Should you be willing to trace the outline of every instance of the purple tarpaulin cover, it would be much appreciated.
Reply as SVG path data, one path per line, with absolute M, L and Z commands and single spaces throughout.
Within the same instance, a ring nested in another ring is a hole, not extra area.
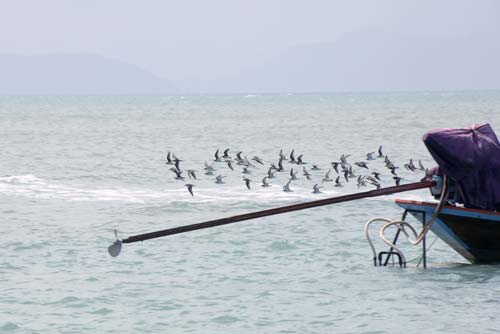
M 462 129 L 450 129 L 446 128 L 430 130 L 422 139 L 433 157 L 445 174 L 455 180 L 463 197 L 465 207 L 493 210 L 500 207 L 500 144 L 497 137 L 490 125 L 486 123 Z

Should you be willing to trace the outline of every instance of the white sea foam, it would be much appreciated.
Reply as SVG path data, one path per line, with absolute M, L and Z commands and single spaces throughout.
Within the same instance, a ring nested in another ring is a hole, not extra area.
M 93 189 L 55 183 L 35 176 L 31 174 L 19 175 L 0 177 L 0 194 L 15 195 L 43 199 L 62 199 L 72 201 L 113 201 L 142 202 L 148 198 L 162 197 L 160 192 L 137 190 L 133 190 L 120 188 L 112 189 Z
M 201 203 L 221 201 L 253 202 L 284 201 L 293 201 L 317 199 L 338 194 L 333 191 L 325 191 L 321 194 L 317 195 L 312 194 L 310 189 L 296 188 L 290 193 L 283 192 L 281 186 L 274 186 L 264 189 L 257 187 L 250 191 L 237 186 L 227 185 L 223 187 L 213 188 L 195 187 L 195 197 L 190 196 L 184 186 L 180 185 L 173 189 L 131 189 L 120 187 L 95 189 L 57 183 L 31 174 L 0 177 L 0 194 L 11 195 L 42 199 L 52 199 L 72 201 L 115 201 L 137 203 L 159 200 L 166 202 L 196 202 Z

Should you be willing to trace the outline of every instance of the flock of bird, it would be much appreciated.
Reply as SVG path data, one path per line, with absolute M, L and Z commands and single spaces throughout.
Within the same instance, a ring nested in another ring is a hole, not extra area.
M 369 185 L 380 189 L 382 177 L 381 172 L 369 169 L 372 162 L 376 160 L 382 161 L 396 185 L 400 185 L 402 178 L 398 173 L 399 167 L 384 153 L 381 145 L 377 151 L 367 153 L 365 160 L 348 163 L 349 154 L 342 154 L 338 161 L 331 162 L 328 168 L 322 168 L 317 164 L 311 164 L 308 170 L 309 163 L 305 162 L 302 154 L 296 156 L 293 149 L 286 155 L 281 149 L 276 161 L 266 166 L 267 172 L 262 178 L 260 186 L 265 188 L 271 186 L 269 182 L 279 174 L 288 175 L 288 179 L 282 188 L 284 192 L 294 192 L 291 188 L 292 182 L 299 179 L 298 175 L 301 168 L 302 174 L 309 182 L 314 183 L 312 187 L 312 194 L 319 194 L 326 183 L 332 182 L 335 187 L 342 187 L 352 179 L 356 179 L 357 187 L 365 187 Z M 226 149 L 221 153 L 218 148 L 211 163 L 205 161 L 204 168 L 204 176 L 214 176 L 214 184 L 225 184 L 224 180 L 227 176 L 215 171 L 222 169 L 226 172 L 237 173 L 235 169 L 239 168 L 244 184 L 248 190 L 252 190 L 253 181 L 249 177 L 266 165 L 262 158 L 255 156 L 249 159 L 240 150 L 233 157 L 230 153 L 230 149 Z M 174 174 L 174 180 L 186 181 L 185 173 L 192 182 L 199 180 L 198 172 L 193 169 L 182 170 L 181 165 L 182 160 L 169 150 L 166 157 L 166 165 L 173 165 L 170 169 Z M 412 159 L 403 165 L 405 169 L 411 172 L 426 171 L 420 159 L 417 167 Z M 312 182 L 313 171 L 326 171 L 319 182 Z M 186 183 L 185 185 L 190 195 L 194 196 L 194 183 Z

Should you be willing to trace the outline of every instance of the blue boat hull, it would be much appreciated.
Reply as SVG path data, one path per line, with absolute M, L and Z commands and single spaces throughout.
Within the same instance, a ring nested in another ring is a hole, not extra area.
M 463 208 L 449 206 L 445 206 L 434 223 L 431 229 L 436 235 L 466 259 L 472 263 L 500 263 L 500 213 L 488 211 Z M 419 213 L 425 212 L 427 220 L 431 217 L 435 210 L 436 204 L 423 202 L 402 200 L 396 200 L 396 204 L 405 209 L 415 217 L 421 221 L 423 216 Z

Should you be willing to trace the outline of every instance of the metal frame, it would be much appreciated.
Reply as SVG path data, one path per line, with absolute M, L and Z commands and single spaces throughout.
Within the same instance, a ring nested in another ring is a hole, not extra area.
M 400 267 L 406 267 L 406 263 L 403 263 L 400 254 L 397 252 L 395 252 L 393 247 L 390 247 L 388 251 L 383 251 L 379 252 L 378 257 L 378 266 L 387 266 L 390 259 L 392 258 L 394 265 L 394 255 L 397 256 Z M 406 219 L 408 212 L 412 213 L 421 214 L 422 216 L 422 223 L 424 227 L 426 224 L 426 218 L 427 214 L 425 210 L 405 209 L 402 216 L 402 222 Z M 422 249 L 423 269 L 427 268 L 426 249 L 426 236 L 423 237 L 422 244 Z M 396 245 L 401 231 L 399 227 L 396 233 L 392 242 L 393 245 Z M 385 260 L 382 265 L 382 259 L 384 255 L 386 256 Z M 377 265 L 376 260 L 375 261 L 375 265 Z

